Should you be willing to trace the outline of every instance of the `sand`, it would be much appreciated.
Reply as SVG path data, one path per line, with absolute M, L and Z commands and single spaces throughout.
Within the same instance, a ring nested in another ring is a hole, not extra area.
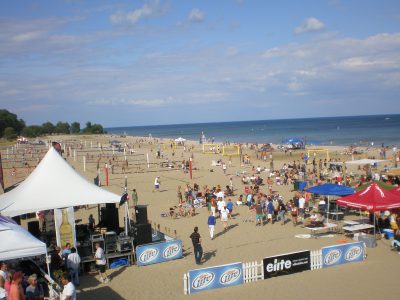
M 180 299 L 212 297 L 219 299 L 257 299 L 261 297 L 275 299 L 306 299 L 318 297 L 325 299 L 371 299 L 383 296 L 387 299 L 397 299 L 398 285 L 398 271 L 400 267 L 400 255 L 390 250 L 389 240 L 379 240 L 377 248 L 367 249 L 368 258 L 363 262 L 289 275 L 228 288 L 212 290 L 185 296 L 183 292 L 183 274 L 189 270 L 197 268 L 194 259 L 192 246 L 189 236 L 194 226 L 198 226 L 202 239 L 205 261 L 201 267 L 207 267 L 236 262 L 260 261 L 264 257 L 301 250 L 315 250 L 324 246 L 336 244 L 345 237 L 341 235 L 316 239 L 298 239 L 294 235 L 309 233 L 306 228 L 293 227 L 291 223 L 282 226 L 278 223 L 257 228 L 254 222 L 243 222 L 247 219 L 254 219 L 254 214 L 245 207 L 234 208 L 235 219 L 229 221 L 231 229 L 222 234 L 222 224 L 217 220 L 216 233 L 217 237 L 213 240 L 209 239 L 207 223 L 208 212 L 206 208 L 198 209 L 196 216 L 173 220 L 169 218 L 161 217 L 161 213 L 167 212 L 170 207 L 177 204 L 176 190 L 178 185 L 198 183 L 200 187 L 204 185 L 212 186 L 229 184 L 229 178 L 233 177 L 236 196 L 231 198 L 235 202 L 238 195 L 242 193 L 244 188 L 236 174 L 237 170 L 251 172 L 250 167 L 240 167 L 238 156 L 232 158 L 232 166 L 228 168 L 228 174 L 224 175 L 221 167 L 210 167 L 211 160 L 216 160 L 222 156 L 211 154 L 202 154 L 201 147 L 193 142 L 194 168 L 192 180 L 178 168 L 174 170 L 153 167 L 147 170 L 144 154 L 149 153 L 151 162 L 161 162 L 155 158 L 156 145 L 144 144 L 139 150 L 135 145 L 135 156 L 127 155 L 130 162 L 142 158 L 140 168 L 130 166 L 127 175 L 129 189 L 136 188 L 139 196 L 139 204 L 148 204 L 148 216 L 152 223 L 160 224 L 161 231 L 174 235 L 176 230 L 177 237 L 183 241 L 184 249 L 184 258 L 170 262 L 142 267 L 135 266 L 110 270 L 112 281 L 107 284 L 99 284 L 97 276 L 87 275 L 82 276 L 77 299 Z M 86 152 L 79 152 L 76 162 L 72 157 L 66 158 L 80 174 L 92 181 L 95 176 L 96 162 L 88 163 L 86 172 L 83 172 L 82 156 Z M 110 185 L 103 188 L 122 195 L 125 176 L 117 166 L 115 174 L 110 174 Z M 58 140 L 86 140 L 86 151 L 92 139 L 94 145 L 99 142 L 105 145 L 110 140 L 116 138 L 108 136 L 78 137 L 52 137 Z M 275 168 L 286 162 L 300 159 L 300 151 L 295 151 L 292 158 L 281 152 L 273 152 Z M 183 151 L 183 147 L 177 147 L 174 159 L 170 147 L 165 147 L 164 154 L 173 160 L 181 161 L 190 157 L 191 153 Z M 275 186 L 272 188 L 284 196 L 285 201 L 293 196 L 293 186 Z M 85 220 L 90 213 L 94 213 L 97 222 L 97 207 L 82 209 L 77 212 L 76 217 Z M 269 161 L 254 160 L 254 151 L 246 150 L 252 158 L 252 165 L 269 168 Z M 378 149 L 369 149 L 366 153 L 353 157 L 356 159 L 374 156 L 378 158 Z M 152 192 L 155 175 L 161 178 L 161 192 Z M 331 158 L 341 153 L 344 147 L 331 147 Z M 131 137 L 116 137 L 121 141 L 130 143 L 138 138 Z M 5 177 L 7 186 L 15 180 L 6 172 Z M 124 208 L 119 209 L 121 225 L 123 220 Z M 352 167 L 348 172 L 360 173 L 356 167 Z M 351 156 L 338 156 L 343 160 L 350 160 Z M 262 173 L 262 178 L 266 179 L 268 173 Z M 123 160 L 123 153 L 119 153 L 119 158 Z M 266 186 L 262 186 L 261 190 L 266 192 Z M 228 157 L 223 157 L 224 162 L 228 162 Z M 106 162 L 103 158 L 100 167 Z M 98 153 L 93 150 L 94 156 Z M 318 158 L 323 156 L 322 152 Z

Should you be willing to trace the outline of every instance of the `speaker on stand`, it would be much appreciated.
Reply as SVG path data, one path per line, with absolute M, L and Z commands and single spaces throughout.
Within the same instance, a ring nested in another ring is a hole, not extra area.
M 147 214 L 147 205 L 136 205 L 135 208 L 136 224 L 146 224 L 148 223 Z
M 106 227 L 108 231 L 112 231 L 119 232 L 119 219 L 118 210 L 115 205 L 116 204 L 111 204 L 107 203 L 105 207 L 101 208 L 100 217 L 100 221 L 98 225 L 98 226 L 102 227 Z
M 151 224 L 137 224 L 135 229 L 136 229 L 134 241 L 134 243 L 136 246 L 145 244 L 152 243 L 152 231 Z

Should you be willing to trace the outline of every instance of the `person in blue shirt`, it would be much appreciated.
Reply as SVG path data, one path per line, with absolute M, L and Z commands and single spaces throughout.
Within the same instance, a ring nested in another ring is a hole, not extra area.
M 270 199 L 268 199 L 267 208 L 267 215 L 268 223 L 270 219 L 272 224 L 273 224 L 273 218 L 274 212 L 273 201 Z
M 211 239 L 213 239 L 214 235 L 214 231 L 216 222 L 216 217 L 212 215 L 214 214 L 211 211 L 210 214 L 208 218 L 208 222 L 206 223 L 208 223 L 209 231 Z
M 228 216 L 230 220 L 232 217 L 233 205 L 233 201 L 232 203 L 231 199 L 229 199 L 227 204 L 227 208 L 229 212 L 229 215 Z

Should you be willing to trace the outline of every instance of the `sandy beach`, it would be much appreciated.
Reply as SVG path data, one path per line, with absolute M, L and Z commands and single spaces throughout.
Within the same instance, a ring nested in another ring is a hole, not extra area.
M 207 218 L 209 213 L 205 207 L 196 210 L 196 216 L 177 219 L 161 216 L 177 203 L 177 186 L 196 183 L 201 187 L 205 185 L 211 187 L 219 185 L 223 187 L 229 184 L 229 177 L 233 178 L 234 192 L 235 196 L 230 197 L 234 203 L 240 194 L 244 194 L 244 186 L 236 173 L 245 171 L 250 175 L 252 165 L 269 169 L 269 158 L 265 161 L 255 158 L 253 150 L 245 149 L 244 153 L 250 154 L 251 164 L 242 167 L 238 156 L 232 157 L 232 162 L 225 175 L 221 167 L 211 165 L 212 160 L 221 159 L 228 164 L 228 158 L 219 154 L 203 154 L 201 146 L 194 142 L 187 142 L 186 145 L 195 147 L 190 153 L 181 146 L 171 149 L 169 140 L 165 140 L 162 147 L 163 157 L 173 161 L 187 160 L 193 155 L 193 180 L 181 170 L 178 162 L 173 170 L 153 165 L 147 169 L 146 154 L 149 153 L 150 162 L 159 164 L 163 159 L 156 159 L 156 150 L 159 143 L 153 140 L 135 137 L 116 137 L 106 135 L 102 136 L 54 136 L 50 138 L 72 144 L 82 141 L 87 146 L 77 152 L 76 162 L 72 155 L 66 159 L 79 173 L 92 182 L 96 174 L 96 159 L 101 150 L 97 147 L 99 143 L 104 147 L 113 139 L 117 139 L 123 143 L 134 144 L 134 153 L 126 153 L 129 164 L 126 174 L 130 191 L 135 187 L 139 197 L 139 204 L 148 204 L 148 219 L 168 235 L 175 236 L 183 241 L 184 249 L 184 258 L 170 262 L 142 267 L 134 266 L 110 270 L 112 281 L 107 284 L 100 284 L 96 276 L 84 274 L 81 279 L 81 285 L 78 289 L 78 299 L 198 299 L 206 297 L 215 297 L 219 299 L 257 299 L 261 297 L 276 299 L 306 299 L 317 297 L 325 299 L 373 299 L 383 297 L 387 299 L 398 299 L 398 271 L 400 267 L 400 254 L 390 250 L 389 240 L 379 239 L 377 248 L 367 248 L 367 259 L 363 262 L 289 275 L 228 288 L 212 290 L 185 296 L 183 292 L 183 273 L 196 268 L 191 241 L 189 237 L 195 225 L 199 227 L 204 253 L 204 262 L 201 267 L 207 267 L 236 262 L 261 261 L 264 257 L 301 250 L 315 250 L 324 246 L 333 245 L 344 239 L 351 240 L 340 234 L 314 239 L 295 238 L 295 234 L 307 234 L 308 230 L 300 226 L 294 227 L 290 222 L 281 227 L 279 223 L 256 227 L 254 212 L 245 207 L 234 207 L 233 213 L 234 217 L 229 223 L 230 229 L 223 233 L 221 221 L 217 220 L 216 237 L 212 241 L 208 235 Z M 125 177 L 120 166 L 115 165 L 114 174 L 110 174 L 109 185 L 102 188 L 122 195 Z M 300 154 L 305 150 L 295 150 L 292 156 L 279 151 L 272 152 L 275 168 L 281 168 L 284 163 L 300 160 Z M 293 185 L 274 185 L 272 189 L 284 197 L 284 203 L 293 197 Z M 327 147 L 318 146 L 330 150 L 330 157 L 344 161 L 352 159 L 351 155 L 341 155 L 344 147 L 333 146 Z M 80 209 L 76 214 L 76 218 L 87 220 L 88 214 L 93 213 L 97 223 L 97 206 L 86 209 Z M 21 171 L 17 176 L 11 177 L 10 170 L 5 169 L 5 183 L 7 187 L 27 175 Z M 370 157 L 379 158 L 379 148 L 365 149 L 363 154 L 355 155 L 354 159 Z M 160 192 L 153 192 L 153 185 L 155 176 L 160 176 L 161 185 Z M 112 152 L 104 150 L 99 167 L 104 166 Z M 94 156 L 86 163 L 86 172 L 83 171 L 83 156 L 87 153 Z M 352 166 L 346 172 L 358 174 L 363 172 Z M 124 208 L 119 209 L 120 225 L 123 224 Z M 121 162 L 124 158 L 124 152 L 115 152 Z M 269 172 L 262 172 L 260 176 L 266 181 Z M 261 191 L 267 193 L 267 185 L 262 185 Z M 317 153 L 317 159 L 324 158 L 324 153 Z M 101 177 L 104 186 L 105 180 L 103 172 Z M 386 165 L 391 166 L 393 161 L 388 161 Z M 139 139 L 145 140 L 138 146 Z

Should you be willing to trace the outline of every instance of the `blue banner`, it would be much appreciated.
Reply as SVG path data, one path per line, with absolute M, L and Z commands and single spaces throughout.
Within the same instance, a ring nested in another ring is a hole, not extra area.
M 170 241 L 158 243 L 142 245 L 136 247 L 136 258 L 138 266 L 142 266 L 164 262 L 177 259 L 183 257 L 182 250 L 182 240 L 174 240 Z
M 365 251 L 363 242 L 358 242 L 354 243 L 345 244 L 330 246 L 322 248 L 322 252 L 323 266 L 324 268 L 348 263 L 361 261 L 364 260 L 364 251 Z
M 189 272 L 189 293 L 195 293 L 206 290 L 231 286 L 243 284 L 244 280 L 243 273 L 243 268 L 242 263 L 234 263 L 225 265 L 201 269 L 191 270 Z

